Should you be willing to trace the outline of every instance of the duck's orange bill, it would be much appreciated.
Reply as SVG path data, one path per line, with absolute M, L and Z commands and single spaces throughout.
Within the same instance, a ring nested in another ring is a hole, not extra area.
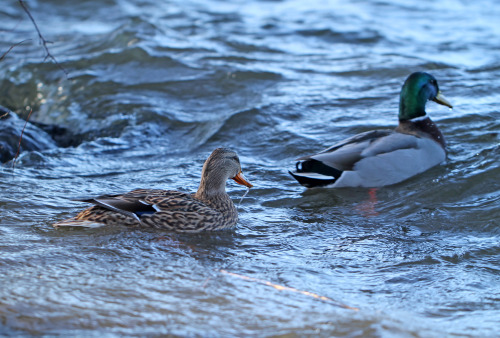
M 250 188 L 254 186 L 249 182 L 246 179 L 241 171 L 232 179 L 235 181 L 239 184 L 246 186 Z

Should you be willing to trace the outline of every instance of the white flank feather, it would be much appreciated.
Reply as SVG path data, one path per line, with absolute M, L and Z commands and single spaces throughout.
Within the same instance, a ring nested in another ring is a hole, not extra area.
M 81 220 L 67 219 L 69 220 L 64 220 L 53 224 L 54 228 L 63 227 L 74 227 L 93 228 L 97 228 L 102 227 L 106 225 L 105 223 L 100 223 L 92 221 L 85 220 Z

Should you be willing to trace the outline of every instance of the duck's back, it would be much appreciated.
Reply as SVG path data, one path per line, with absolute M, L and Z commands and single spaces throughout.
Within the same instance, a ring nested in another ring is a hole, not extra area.
M 429 138 L 410 135 L 394 132 L 372 143 L 360 153 L 360 159 L 354 163 L 352 170 L 344 171 L 335 184 L 335 187 L 375 187 L 396 184 L 425 171 L 445 160 L 446 155 L 445 151 L 440 144 Z
M 198 198 L 193 194 L 170 190 L 148 189 L 136 189 L 125 194 L 117 195 L 106 195 L 89 199 L 79 199 L 82 201 L 95 204 L 95 205 L 80 212 L 75 218 L 57 223 L 56 226 L 80 226 L 91 227 L 109 225 L 118 225 L 148 227 L 183 232 L 196 232 L 204 230 L 214 230 L 234 227 L 238 219 L 236 208 L 227 194 L 216 195 L 205 198 Z
M 166 195 L 155 195 L 149 196 L 145 201 L 150 204 L 152 204 L 157 211 L 150 215 L 146 215 L 140 219 L 144 226 L 187 232 L 196 232 L 204 230 L 214 230 L 230 228 L 236 225 L 238 218 L 237 212 L 232 201 L 227 194 L 219 196 L 218 195 L 205 199 L 201 199 L 192 194 L 187 194 L 179 195 L 177 191 Z

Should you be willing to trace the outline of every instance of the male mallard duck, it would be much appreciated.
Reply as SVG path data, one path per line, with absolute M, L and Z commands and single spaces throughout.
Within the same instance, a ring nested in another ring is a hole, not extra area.
M 120 225 L 150 227 L 181 232 L 197 232 L 205 230 L 216 230 L 230 228 L 236 224 L 238 219 L 237 211 L 232 201 L 225 190 L 226 180 L 231 178 L 237 182 L 250 188 L 252 185 L 243 176 L 238 156 L 234 151 L 226 148 L 219 148 L 214 150 L 205 162 L 203 166 L 200 185 L 196 193 L 192 194 L 171 190 L 145 189 L 139 189 L 120 195 L 106 195 L 95 198 L 79 200 L 95 204 L 95 205 L 79 213 L 76 217 L 56 223 L 54 227 L 65 226 L 100 227 L 106 225 Z
M 399 110 L 399 126 L 394 130 L 378 130 L 361 133 L 338 143 L 319 153 L 299 158 L 296 167 L 296 172 L 289 172 L 299 183 L 309 188 L 322 186 L 333 187 L 378 187 L 397 183 L 423 172 L 445 160 L 446 155 L 445 146 L 445 141 L 441 132 L 431 119 L 426 116 L 425 107 L 427 100 L 431 100 L 435 102 L 452 108 L 452 106 L 440 93 L 436 79 L 432 75 L 422 72 L 417 72 L 410 75 L 405 82 L 401 90 Z

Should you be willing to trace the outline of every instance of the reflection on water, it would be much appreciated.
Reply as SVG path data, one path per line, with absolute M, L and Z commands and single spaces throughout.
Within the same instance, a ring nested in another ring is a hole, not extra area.
M 52 52 L 70 74 L 68 79 L 55 64 L 43 61 L 44 55 L 31 24 L 16 1 L 0 8 L 3 25 L 0 54 L 21 40 L 33 39 L 17 46 L 1 61 L 0 104 L 24 118 L 33 109 L 28 137 L 44 147 L 22 152 L 14 171 L 8 163 L 0 167 L 0 285 L 0 335 L 88 335 L 102 332 L 118 335 L 168 334 L 186 336 L 255 335 L 396 336 L 495 335 L 498 330 L 499 202 L 499 115 L 498 6 L 490 0 L 468 3 L 455 0 L 431 2 L 268 1 L 230 2 L 108 0 L 65 3 L 57 0 L 28 2 Z M 447 162 L 403 183 L 379 189 L 303 190 L 287 173 L 297 157 L 320 150 L 358 132 L 396 126 L 399 89 L 409 73 L 419 70 L 431 72 L 456 108 L 448 112 L 429 104 L 428 111 L 444 133 L 448 144 Z M 126 228 L 74 229 L 53 230 L 51 223 L 70 217 L 86 206 L 70 199 L 148 188 L 196 191 L 203 161 L 213 148 L 226 145 L 237 150 L 246 176 L 255 185 L 249 193 L 230 181 L 227 188 L 241 215 L 235 231 L 187 235 Z M 340 303 L 360 309 L 356 312 L 336 306 Z M 9 133 L 17 143 L 16 127 Z M 309 295 L 335 300 L 330 303 Z
M 356 206 L 356 209 L 365 217 L 374 217 L 379 216 L 379 214 L 376 209 L 377 201 L 378 203 L 376 194 L 377 192 L 377 188 L 371 188 L 366 190 L 368 190 L 368 199 L 365 200 Z

